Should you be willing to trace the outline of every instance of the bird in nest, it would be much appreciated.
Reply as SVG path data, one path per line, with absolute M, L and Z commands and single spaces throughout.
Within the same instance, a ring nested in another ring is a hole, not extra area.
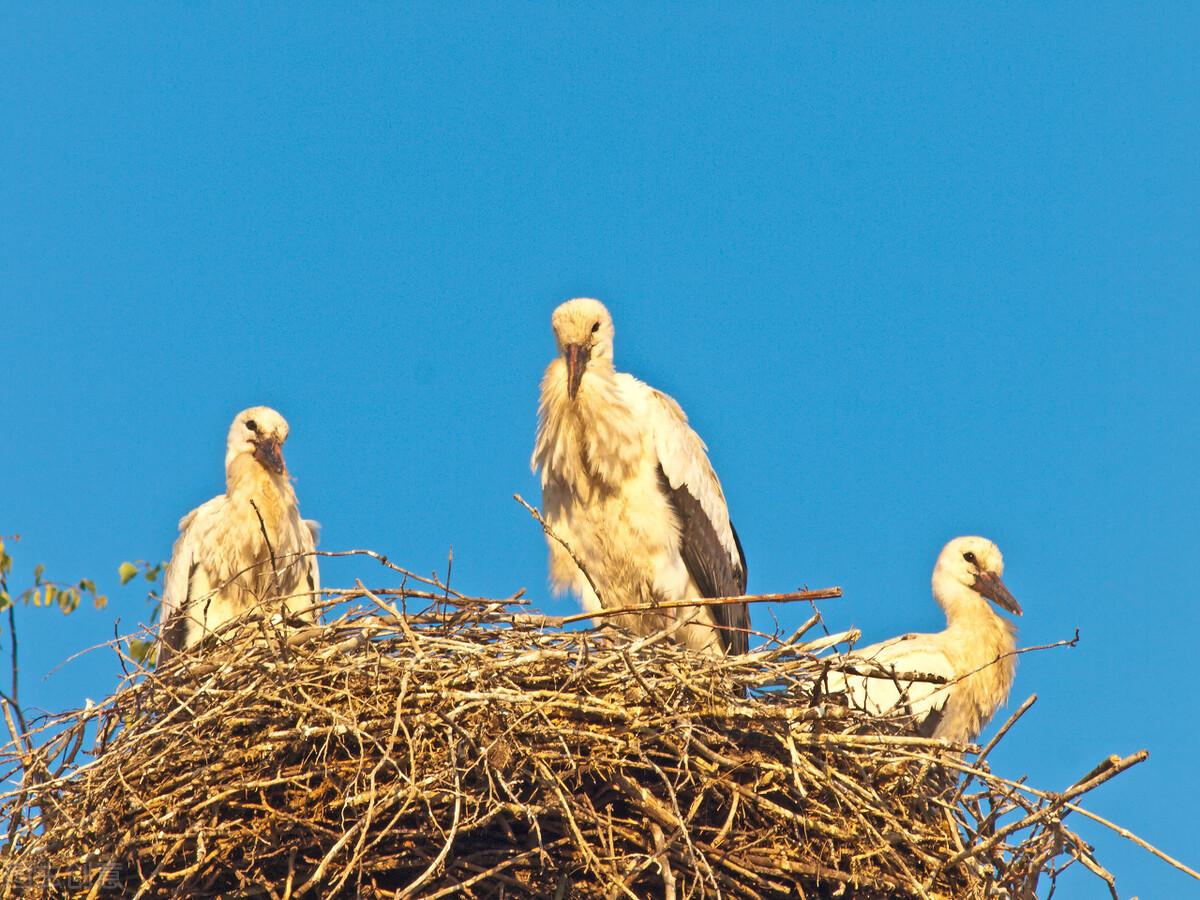
M 596 299 L 580 298 L 567 301 L 554 310 L 551 321 L 559 355 L 547 367 L 541 385 L 539 423 L 531 465 L 541 476 L 544 517 L 553 534 L 548 534 L 551 582 L 557 591 L 573 590 L 588 612 L 745 594 L 747 572 L 745 556 L 730 517 L 722 488 L 704 446 L 675 399 L 614 368 L 614 325 L 608 310 Z M 711 654 L 746 652 L 750 622 L 746 603 L 667 609 L 619 615 L 618 624 L 639 635 L 669 630 L 674 639 L 693 649 Z
M 934 634 L 908 634 L 854 650 L 843 659 L 862 674 L 831 671 L 827 676 L 828 693 L 845 693 L 851 706 L 877 716 L 896 712 L 910 716 L 918 734 L 960 742 L 974 739 L 1008 697 L 1015 675 L 1016 628 L 1010 620 L 996 613 L 991 604 L 1020 617 L 1022 609 L 1002 580 L 1004 564 L 1000 549 L 986 537 L 970 536 L 952 539 L 939 554 L 932 576 L 932 595 L 946 615 L 947 627 Z M 942 683 L 910 679 L 922 675 L 936 676 Z
M 260 604 L 268 612 L 307 622 L 316 621 L 315 605 L 321 588 L 315 552 L 318 523 L 302 519 L 282 450 L 289 433 L 288 423 L 276 410 L 260 405 L 238 413 L 228 431 L 225 460 L 226 491 L 183 516 L 165 576 L 158 657 L 159 666 L 175 651 L 194 646 L 227 623 Z

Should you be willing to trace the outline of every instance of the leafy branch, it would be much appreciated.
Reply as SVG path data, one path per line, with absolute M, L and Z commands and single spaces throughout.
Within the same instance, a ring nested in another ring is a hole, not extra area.
M 141 574 L 144 579 L 156 586 L 147 592 L 147 601 L 153 604 L 154 608 L 150 618 L 151 626 L 157 621 L 161 610 L 160 596 L 157 586 L 166 566 L 165 562 L 153 564 L 145 560 L 123 561 L 118 570 L 121 585 L 125 585 Z M 145 665 L 152 660 L 155 642 L 131 638 L 127 640 L 128 656 L 140 664 Z
M 107 603 L 107 596 L 99 593 L 93 580 L 84 578 L 74 583 L 67 583 L 45 578 L 45 566 L 40 563 L 34 567 L 32 584 L 16 595 L 15 600 L 27 605 L 46 607 L 57 605 L 65 615 L 73 612 L 85 597 L 89 597 L 95 609 L 103 609 Z M 5 539 L 0 538 L 0 612 L 14 606 L 14 598 L 10 591 L 7 580 L 12 568 L 13 560 L 6 547 Z M 20 535 L 13 535 L 7 539 L 13 543 L 19 541 Z
M 0 538 L 0 612 L 7 611 L 9 631 L 10 685 L 8 692 L 0 690 L 0 700 L 4 704 L 6 718 L 9 710 L 16 716 L 16 725 L 10 724 L 13 740 L 20 746 L 28 729 L 19 700 L 19 677 L 18 644 L 15 615 L 16 601 L 26 606 L 47 607 L 57 605 L 65 615 L 77 609 L 84 597 L 90 597 L 95 608 L 102 609 L 107 603 L 107 597 L 99 593 L 94 582 L 86 577 L 74 583 L 67 583 L 45 578 L 45 566 L 39 562 L 33 569 L 33 584 L 16 594 L 15 601 L 8 582 L 14 564 L 6 543 L 17 543 L 20 539 L 19 534 Z

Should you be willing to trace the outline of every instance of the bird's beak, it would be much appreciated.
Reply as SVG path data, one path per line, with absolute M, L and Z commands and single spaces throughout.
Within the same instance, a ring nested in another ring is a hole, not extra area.
M 567 367 L 567 384 L 569 398 L 573 400 L 577 395 L 585 368 L 590 357 L 590 349 L 579 344 L 568 344 L 565 348 L 564 354 Z
M 974 590 L 1004 609 L 1018 616 L 1022 616 L 1022 610 L 1019 604 L 1003 583 L 999 576 L 990 572 L 981 572 L 976 575 Z
M 277 474 L 283 474 L 285 466 L 280 441 L 276 436 L 269 436 L 255 441 L 254 457 L 265 468 Z

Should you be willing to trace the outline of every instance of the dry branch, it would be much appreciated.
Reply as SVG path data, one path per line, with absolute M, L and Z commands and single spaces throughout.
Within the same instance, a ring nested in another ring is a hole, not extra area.
M 697 655 L 659 637 L 628 638 L 610 628 L 560 631 L 570 620 L 523 611 L 510 599 L 469 598 L 363 551 L 403 577 L 442 591 L 434 606 L 407 613 L 408 602 L 431 599 L 427 590 L 356 588 L 334 598 L 366 601 L 322 625 L 291 631 L 260 620 L 225 629 L 211 646 L 178 653 L 158 673 L 137 668 L 103 704 L 43 721 L 0 754 L 0 766 L 11 774 L 0 800 L 0 894 L 8 898 L 58 895 L 214 896 L 729 897 L 827 896 L 980 898 L 1033 896 L 1044 877 L 1075 862 L 1111 884 L 1089 847 L 1061 823 L 1082 795 L 1141 758 L 1108 761 L 1061 794 L 1035 791 L 970 761 L 978 750 L 905 734 L 902 719 L 869 719 L 818 690 L 823 673 L 840 665 L 824 641 L 800 643 L 812 620 L 786 640 L 772 639 L 760 652 L 719 659 Z

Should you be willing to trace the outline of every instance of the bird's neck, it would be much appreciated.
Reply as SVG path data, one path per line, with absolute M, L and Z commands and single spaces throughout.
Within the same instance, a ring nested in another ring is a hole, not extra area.
M 281 516 L 284 509 L 295 504 L 295 495 L 286 473 L 277 474 L 266 470 L 249 452 L 234 456 L 228 460 L 226 466 L 227 496 L 232 500 L 254 501 L 264 519 L 269 518 L 273 521 Z
M 945 709 L 945 715 L 936 735 L 956 740 L 972 740 L 989 721 L 997 708 L 1007 699 L 1014 679 L 1016 663 L 1016 630 L 1010 621 L 995 613 L 984 598 L 952 578 L 940 583 L 935 574 L 934 585 L 935 597 L 946 613 L 948 623 L 941 645 L 957 676 Z
M 543 470 L 543 483 L 551 471 L 580 493 L 589 494 L 597 485 L 615 487 L 628 477 L 642 456 L 641 423 L 624 396 L 610 360 L 598 359 L 590 362 L 576 396 L 572 398 L 568 395 L 565 363 L 556 358 L 548 367 L 542 385 L 538 433 L 532 463 Z
M 963 648 L 969 655 L 979 658 L 975 665 L 981 665 L 1001 655 L 1009 653 L 1015 648 L 1016 629 L 1012 622 L 996 613 L 985 598 L 951 577 L 939 578 L 936 574 L 933 583 L 934 597 L 945 613 L 947 621 L 947 631 L 963 636 L 954 645 Z

